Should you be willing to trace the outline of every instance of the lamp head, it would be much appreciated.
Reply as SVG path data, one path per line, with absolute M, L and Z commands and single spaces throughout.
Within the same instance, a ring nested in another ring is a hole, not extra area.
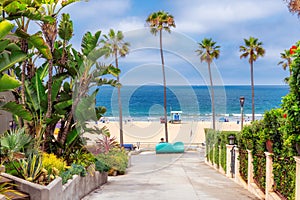
M 235 136 L 233 135 L 231 135 L 228 137 L 229 141 L 229 145 L 234 145 L 235 140 Z
M 240 106 L 243 107 L 244 106 L 245 98 L 246 97 L 242 96 L 240 98 Z

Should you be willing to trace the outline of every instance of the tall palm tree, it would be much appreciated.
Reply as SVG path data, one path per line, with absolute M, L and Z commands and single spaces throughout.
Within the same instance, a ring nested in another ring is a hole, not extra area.
M 211 68 L 210 66 L 213 60 L 218 58 L 220 53 L 220 46 L 216 46 L 216 42 L 212 41 L 212 39 L 205 38 L 199 43 L 199 49 L 197 50 L 196 51 L 200 57 L 200 61 L 203 62 L 203 61 L 207 63 L 208 65 L 208 69 L 210 81 L 211 98 L 212 106 L 213 128 L 215 131 L 215 107 L 213 81 L 212 79 Z
M 166 142 L 168 142 L 168 131 L 167 122 L 168 124 L 167 115 L 167 104 L 166 85 L 165 71 L 164 64 L 164 60 L 162 42 L 162 31 L 164 30 L 168 32 L 169 34 L 171 31 L 171 27 L 176 27 L 175 24 L 174 17 L 167 12 L 163 11 L 160 11 L 150 14 L 146 20 L 147 24 L 149 25 L 151 29 L 151 33 L 155 35 L 159 32 L 160 44 L 160 50 L 162 66 L 163 81 L 164 89 L 164 115 L 165 123 L 164 121 L 165 127 L 165 134 Z
M 113 29 L 110 29 L 108 35 L 104 35 L 105 40 L 103 40 L 104 46 L 108 48 L 109 50 L 107 54 L 104 56 L 108 57 L 112 56 L 115 60 L 115 67 L 119 69 L 118 62 L 118 56 L 125 57 L 129 52 L 129 48 L 130 44 L 129 43 L 124 41 L 124 36 L 122 32 L 120 31 L 115 32 Z M 123 146 L 123 127 L 122 110 L 121 95 L 121 91 L 119 86 L 118 89 L 118 97 L 119 117 L 120 137 L 120 145 Z M 119 82 L 119 74 L 117 77 L 117 81 Z
M 279 54 L 281 55 L 281 58 L 282 59 L 279 63 L 278 61 L 278 65 L 281 65 L 284 70 L 288 69 L 289 71 L 290 77 L 291 75 L 291 70 L 290 66 L 292 61 L 292 55 L 290 54 L 290 50 L 284 50 L 284 52 Z M 284 79 L 286 81 L 284 82 L 288 82 L 289 78 L 288 77 Z
M 249 37 L 249 39 L 244 39 L 245 45 L 246 46 L 240 46 L 240 52 L 242 52 L 242 55 L 241 53 L 240 58 L 245 58 L 249 57 L 250 68 L 251 78 L 252 99 L 252 121 L 256 120 L 255 119 L 255 113 L 254 94 L 254 87 L 253 68 L 253 64 L 258 58 L 259 57 L 263 57 L 265 53 L 265 49 L 262 48 L 262 42 L 259 42 L 258 39 L 259 38 Z

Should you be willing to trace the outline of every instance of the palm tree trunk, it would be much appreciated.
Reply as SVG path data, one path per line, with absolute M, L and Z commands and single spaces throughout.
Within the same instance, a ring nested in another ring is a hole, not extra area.
M 47 88 L 48 89 L 47 104 L 47 111 L 45 117 L 46 119 L 50 119 L 52 114 L 52 85 L 53 65 L 53 61 L 51 58 L 49 61 L 49 73 L 48 71 L 49 76 Z M 49 148 L 49 142 L 51 139 L 51 135 L 53 134 L 53 130 L 52 129 L 51 124 L 48 124 L 45 131 L 45 137 L 44 142 L 43 149 L 46 150 Z
M 121 89 L 122 88 L 118 87 L 118 99 L 119 115 L 119 119 L 120 135 L 120 146 L 122 147 L 124 142 L 123 139 L 123 126 L 122 111 L 121 93 Z M 115 49 L 115 60 L 116 68 L 118 68 L 118 63 L 117 52 Z M 119 74 L 117 77 L 117 81 L 119 82 Z
M 212 110 L 213 126 L 213 130 L 215 130 L 215 108 L 214 93 L 214 88 L 212 78 L 210 63 L 210 61 L 207 61 L 208 65 L 209 76 L 210 80 L 210 84 L 211 88 L 210 87 L 211 93 L 211 102 Z
M 54 44 L 56 39 L 57 33 L 57 23 L 56 21 L 52 24 L 48 23 L 44 23 L 42 26 L 42 30 L 47 43 L 50 49 L 52 55 L 53 55 L 54 49 Z M 48 89 L 47 94 L 48 92 L 47 101 L 47 111 L 45 116 L 47 120 L 48 119 L 51 118 L 52 114 L 52 91 L 53 77 L 52 79 L 53 73 L 53 58 L 52 58 L 48 60 L 49 65 L 48 72 L 48 76 L 49 74 L 47 89 Z M 44 150 L 48 149 L 49 145 L 50 144 L 46 141 L 49 140 L 50 140 L 54 130 L 52 128 L 51 124 L 48 124 L 45 131 Z
M 21 102 L 24 106 L 26 101 L 25 92 L 25 87 L 26 71 L 26 67 L 28 63 L 28 62 L 27 58 L 22 64 L 21 81 Z M 22 39 L 21 42 L 21 48 L 24 52 L 28 53 L 28 44 L 26 40 L 24 39 Z M 23 121 L 20 117 L 19 121 L 19 125 L 21 128 L 24 124 L 26 126 L 24 127 L 29 127 L 29 125 L 27 121 Z
M 254 95 L 254 84 L 253 69 L 253 59 L 251 59 L 250 63 L 251 67 L 250 65 L 251 71 L 251 82 L 252 98 L 252 121 L 255 121 L 255 110 Z
M 167 115 L 167 101 L 166 88 L 167 90 L 166 85 L 166 79 L 165 75 L 164 60 L 163 54 L 162 41 L 162 29 L 160 29 L 160 49 L 162 65 L 163 80 L 164 90 L 164 110 L 165 126 L 165 141 L 168 142 L 168 131 L 167 122 L 168 124 Z

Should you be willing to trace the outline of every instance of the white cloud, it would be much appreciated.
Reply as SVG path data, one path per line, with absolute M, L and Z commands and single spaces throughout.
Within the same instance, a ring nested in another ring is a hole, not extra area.
M 142 18 L 134 17 L 127 17 L 123 19 L 119 22 L 118 26 L 118 30 L 122 30 L 123 32 L 127 31 L 131 31 L 136 29 L 140 29 L 144 27 L 144 20 L 140 19 Z
M 283 2 L 276 2 L 269 0 L 260 1 L 258 0 L 248 0 L 238 1 L 232 0 L 222 1 L 217 0 L 213 1 L 189 1 L 189 3 L 184 2 L 180 1 L 175 4 L 176 8 L 174 15 L 177 26 L 180 31 L 191 32 L 191 33 L 198 32 L 203 32 L 210 29 L 214 29 L 218 27 L 222 27 L 230 25 L 236 23 L 251 20 L 261 19 L 272 15 L 279 12 L 285 11 Z
M 100 0 L 102 1 L 96 0 L 92 0 L 88 2 L 82 2 L 84 1 L 74 3 L 64 9 L 63 11 L 72 13 L 73 18 L 77 20 L 89 20 L 93 21 L 104 20 L 100 18 L 105 18 L 107 22 L 111 21 L 107 19 L 111 19 L 115 17 L 124 15 L 130 8 L 130 0 Z M 88 23 L 88 21 L 85 22 Z
M 299 21 L 295 15 L 291 15 L 283 1 L 265 0 L 190 0 L 184 1 L 180 0 L 166 1 L 156 4 L 154 0 L 149 0 L 142 3 L 140 0 L 91 0 L 87 3 L 83 2 L 76 3 L 68 8 L 63 10 L 63 12 L 69 12 L 74 23 L 75 35 L 75 44 L 79 45 L 82 35 L 87 31 L 95 32 L 97 30 L 102 30 L 102 34 L 106 34 L 110 28 L 123 31 L 126 38 L 130 38 L 129 42 L 132 44 L 132 48 L 137 47 L 137 49 L 148 48 L 156 49 L 155 51 L 135 52 L 125 58 L 123 63 L 134 66 L 141 64 L 151 63 L 160 64 L 160 57 L 158 52 L 159 46 L 159 37 L 151 35 L 148 30 L 143 34 L 138 30 L 144 27 L 145 19 L 149 13 L 159 10 L 165 10 L 174 16 L 176 24 L 176 28 L 172 30 L 171 34 L 164 33 L 163 38 L 164 48 L 179 54 L 178 58 L 165 54 L 167 65 L 173 66 L 178 60 L 183 59 L 190 60 L 194 55 L 195 41 L 199 42 L 205 37 L 212 37 L 221 47 L 221 53 L 220 58 L 215 62 L 220 66 L 219 70 L 225 75 L 225 82 L 233 84 L 245 83 L 244 79 L 248 81 L 248 74 L 249 72 L 247 59 L 240 59 L 239 45 L 243 45 L 243 39 L 252 36 L 259 38 L 266 50 L 266 54 L 264 58 L 260 58 L 256 65 L 256 70 L 265 74 L 265 70 L 276 66 L 280 59 L 280 53 L 298 40 L 299 32 Z M 269 78 L 263 78 L 260 83 L 275 81 L 280 84 L 282 80 L 275 75 Z M 190 35 L 192 38 L 179 34 L 179 32 Z M 185 56 L 182 59 L 179 55 Z M 231 70 L 230 73 L 225 70 Z M 279 73 L 278 70 L 273 73 Z M 191 52 L 188 54 L 184 52 Z

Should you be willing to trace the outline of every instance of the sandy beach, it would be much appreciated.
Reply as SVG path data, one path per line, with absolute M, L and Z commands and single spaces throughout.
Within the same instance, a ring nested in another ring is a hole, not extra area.
M 164 125 L 157 121 L 133 121 L 129 122 L 123 123 L 124 140 L 124 144 L 133 144 L 137 146 L 140 145 L 140 148 L 150 148 L 160 141 L 160 138 L 165 138 Z M 183 142 L 187 145 L 201 145 L 205 140 L 205 135 L 204 128 L 212 128 L 212 123 L 208 121 L 185 121 L 180 124 L 174 124 L 168 123 L 168 132 L 169 142 L 172 143 L 179 141 Z M 98 122 L 97 124 L 94 122 L 90 122 L 89 125 L 90 127 L 95 126 L 99 128 L 106 126 L 110 131 L 111 137 L 116 137 L 119 142 L 119 123 L 115 121 L 104 123 Z M 228 131 L 240 131 L 241 125 L 236 122 L 217 122 L 215 127 L 219 130 Z M 89 138 L 88 142 L 89 146 L 95 143 L 95 139 L 99 138 L 99 135 L 85 133 L 84 136 Z

